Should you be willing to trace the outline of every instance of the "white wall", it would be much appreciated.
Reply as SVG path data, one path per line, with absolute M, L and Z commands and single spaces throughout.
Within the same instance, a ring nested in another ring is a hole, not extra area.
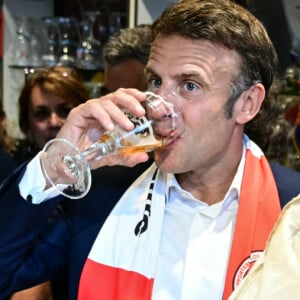
M 290 33 L 292 37 L 292 39 L 300 39 L 300 0 L 282 0 L 284 6 L 284 10 L 287 17 L 286 17 L 288 22 Z
M 284 11 L 285 13 L 289 31 L 292 43 L 292 51 L 299 56 L 300 56 L 300 0 L 282 0 L 284 7 Z
M 137 24 L 149 24 L 153 22 L 161 13 L 166 7 L 173 3 L 178 2 L 175 0 L 137 0 Z

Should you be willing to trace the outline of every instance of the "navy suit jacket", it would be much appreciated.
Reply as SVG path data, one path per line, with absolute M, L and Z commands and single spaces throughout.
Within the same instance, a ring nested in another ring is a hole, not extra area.
M 0 182 L 1 182 L 16 168 L 17 164 L 10 155 L 9 153 L 8 153 L 4 150 L 0 148 Z
M 69 299 L 76 300 L 81 271 L 94 240 L 108 214 L 128 186 L 133 180 L 147 165 L 141 165 L 135 169 L 116 167 L 109 167 L 101 169 L 93 175 L 93 188 L 87 196 L 80 200 L 61 199 L 61 196 L 38 205 L 34 205 L 20 198 L 17 185 L 17 179 L 22 171 L 22 167 L 4 183 L 0 191 L 0 299 L 4 299 L 14 291 L 28 287 L 47 280 L 57 280 L 68 277 Z M 272 169 L 278 188 L 282 207 L 294 197 L 300 193 L 300 173 L 291 170 L 276 164 L 271 164 Z

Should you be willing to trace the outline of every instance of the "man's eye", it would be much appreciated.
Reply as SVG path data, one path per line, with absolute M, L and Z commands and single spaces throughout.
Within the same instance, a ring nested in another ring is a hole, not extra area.
M 184 85 L 184 89 L 188 91 L 192 91 L 196 89 L 197 89 L 197 85 L 191 82 L 186 82 Z
M 150 78 L 148 81 L 148 89 L 152 90 L 151 89 L 159 88 L 161 85 L 161 79 L 157 78 Z

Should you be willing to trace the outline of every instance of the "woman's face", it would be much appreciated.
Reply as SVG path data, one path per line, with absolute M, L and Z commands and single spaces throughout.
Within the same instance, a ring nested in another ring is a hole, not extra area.
M 28 135 L 37 145 L 41 150 L 46 142 L 51 139 L 55 137 L 57 133 L 65 121 L 68 114 L 74 105 L 61 99 L 55 95 L 50 92 L 43 91 L 37 84 L 32 90 L 28 114 L 29 114 L 29 130 Z

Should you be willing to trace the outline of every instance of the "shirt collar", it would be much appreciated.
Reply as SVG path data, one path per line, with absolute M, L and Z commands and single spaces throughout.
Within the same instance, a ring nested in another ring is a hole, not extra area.
M 230 208 L 233 201 L 239 201 L 240 194 L 242 181 L 244 170 L 245 164 L 246 152 L 245 137 L 243 140 L 243 145 L 242 156 L 238 167 L 236 173 L 230 186 L 224 198 L 221 202 L 222 203 L 220 213 L 221 214 L 226 210 Z M 199 203 L 199 199 L 197 199 L 192 195 L 188 192 L 182 189 L 176 179 L 174 174 L 168 173 L 166 179 L 167 177 L 167 183 L 166 188 L 167 186 L 166 195 L 167 195 L 166 200 L 167 202 L 172 201 L 172 197 L 169 197 L 172 189 L 174 189 L 186 198 L 187 198 L 191 201 L 195 201 L 195 202 Z M 200 200 L 200 202 L 205 203 Z

